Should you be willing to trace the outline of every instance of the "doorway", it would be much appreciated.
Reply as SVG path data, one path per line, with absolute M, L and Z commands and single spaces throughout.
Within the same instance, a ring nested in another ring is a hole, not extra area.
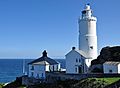
M 78 73 L 82 73 L 82 67 L 80 65 L 78 68 Z

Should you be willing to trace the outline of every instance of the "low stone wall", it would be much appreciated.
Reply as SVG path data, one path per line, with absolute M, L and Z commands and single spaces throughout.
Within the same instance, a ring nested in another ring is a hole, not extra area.
M 54 83 L 58 81 L 59 80 L 67 80 L 68 79 L 79 80 L 87 78 L 97 78 L 112 77 L 120 77 L 120 74 L 69 74 L 57 72 L 47 72 L 46 75 L 46 79 L 45 80 L 37 79 L 26 76 L 22 76 L 22 84 L 25 85 L 31 85 L 38 84 L 43 82 L 50 83 Z
M 24 76 L 20 77 L 22 78 L 22 85 L 26 85 L 26 86 L 31 85 L 40 84 L 38 83 L 45 82 L 45 80 L 41 79 L 37 79 L 32 77 Z
M 57 80 L 64 80 L 69 79 L 80 80 L 84 78 L 87 78 L 88 77 L 87 74 L 83 74 L 79 75 L 80 74 L 73 74 L 59 73 L 46 73 L 46 81 L 49 82 L 55 82 Z
M 46 73 L 46 82 L 51 83 L 52 82 L 56 82 L 58 80 L 65 80 L 70 79 L 79 80 L 87 78 L 98 78 L 111 77 L 120 77 L 120 74 L 73 74 L 59 73 Z

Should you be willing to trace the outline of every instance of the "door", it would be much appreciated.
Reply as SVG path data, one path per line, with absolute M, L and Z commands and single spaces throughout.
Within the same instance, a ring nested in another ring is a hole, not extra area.
M 82 73 L 82 67 L 80 65 L 78 68 L 78 73 Z

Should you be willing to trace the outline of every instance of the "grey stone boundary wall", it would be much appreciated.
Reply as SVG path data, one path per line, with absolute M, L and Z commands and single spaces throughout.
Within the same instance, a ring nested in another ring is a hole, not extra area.
M 49 82 L 54 82 L 58 80 L 67 80 L 68 79 L 79 80 L 87 78 L 103 78 L 106 77 L 104 78 L 109 77 L 120 77 L 120 74 L 104 74 L 100 73 L 92 74 L 94 73 L 90 74 L 72 74 L 60 73 L 56 73 L 52 72 L 54 73 L 46 73 L 46 80 L 49 84 Z
M 31 85 L 38 84 L 43 82 L 48 83 L 54 83 L 58 81 L 62 80 L 64 80 L 62 81 L 71 79 L 74 80 L 79 80 L 87 78 L 102 78 L 106 77 L 104 78 L 109 77 L 120 77 L 120 74 L 104 74 L 100 73 L 92 74 L 94 73 L 88 74 L 69 74 L 57 72 L 47 72 L 46 75 L 46 79 L 36 79 L 32 77 L 33 78 L 26 76 L 28 75 L 20 77 L 22 78 L 22 84 L 25 85 Z

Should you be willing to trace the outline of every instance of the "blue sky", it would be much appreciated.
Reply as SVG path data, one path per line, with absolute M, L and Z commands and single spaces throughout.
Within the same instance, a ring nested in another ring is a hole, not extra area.
M 63 58 L 66 53 L 71 50 L 71 47 L 74 46 L 78 47 L 78 19 L 85 5 L 85 4 L 90 3 L 91 7 L 93 11 L 93 15 L 97 17 L 98 21 L 97 24 L 98 46 L 98 51 L 100 51 L 102 47 L 120 45 L 120 5 L 120 1 L 118 0 L 68 0 L 0 0 L 0 58 L 35 58 L 41 56 L 41 52 L 44 50 L 48 50 L 48 55 L 53 58 Z

